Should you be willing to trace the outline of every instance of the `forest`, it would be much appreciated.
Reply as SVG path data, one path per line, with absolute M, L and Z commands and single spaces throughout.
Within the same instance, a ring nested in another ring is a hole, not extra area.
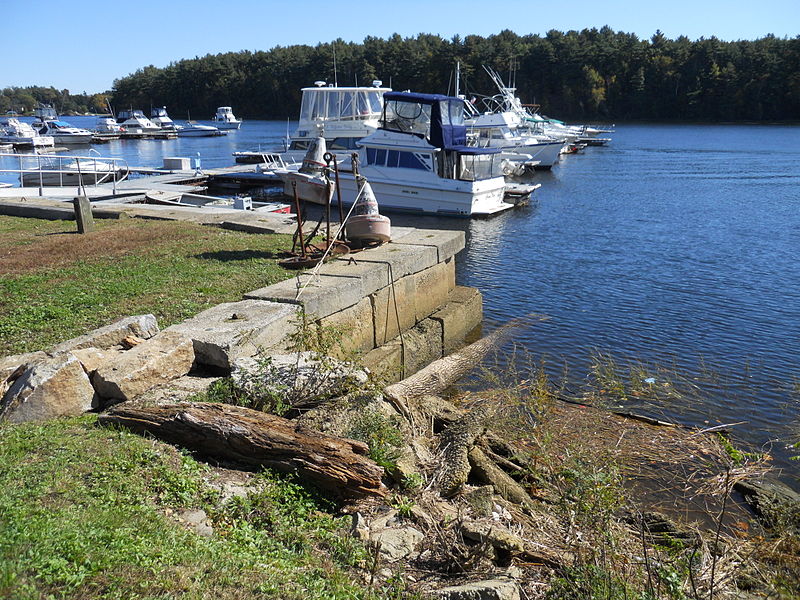
M 0 89 L 0 114 L 6 114 L 8 110 L 23 114 L 31 114 L 34 108 L 39 104 L 46 104 L 56 108 L 59 114 L 71 115 L 73 114 L 100 113 L 108 111 L 107 100 L 110 96 L 110 92 L 91 94 L 84 93 L 78 94 L 72 94 L 67 90 L 58 90 L 52 87 L 30 86 L 26 87 L 9 87 Z
M 780 38 L 769 35 L 753 41 L 723 41 L 713 37 L 691 40 L 683 36 L 671 40 L 658 31 L 649 39 L 641 39 L 636 35 L 605 28 L 519 36 L 508 30 L 486 37 L 471 35 L 446 39 L 430 33 L 404 38 L 396 34 L 386 39 L 366 37 L 361 44 L 339 40 L 315 45 L 276 46 L 266 51 L 241 51 L 184 59 L 160 68 L 150 65 L 114 81 L 110 99 L 115 108 L 166 106 L 175 117 L 211 118 L 216 106 L 231 105 L 240 117 L 273 119 L 298 118 L 301 89 L 318 80 L 345 85 L 370 85 L 376 78 L 394 89 L 434 93 L 453 93 L 455 64 L 461 62 L 461 91 L 471 98 L 498 93 L 482 66 L 492 67 L 515 86 L 523 103 L 538 104 L 545 115 L 573 120 L 787 121 L 800 119 L 800 37 Z

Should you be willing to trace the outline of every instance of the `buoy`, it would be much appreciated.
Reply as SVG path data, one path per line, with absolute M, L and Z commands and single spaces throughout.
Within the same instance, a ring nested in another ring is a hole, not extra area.
M 360 195 L 354 207 L 353 212 L 346 222 L 346 235 L 349 240 L 361 243 L 383 243 L 391 240 L 391 223 L 389 218 L 380 215 L 378 204 L 369 182 L 363 177 L 358 176 L 358 180 L 361 191 Z

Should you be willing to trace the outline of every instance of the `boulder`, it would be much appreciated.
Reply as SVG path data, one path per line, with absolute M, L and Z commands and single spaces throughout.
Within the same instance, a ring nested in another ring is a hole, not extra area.
M 38 421 L 57 417 L 78 415 L 98 407 L 98 399 L 88 377 L 79 361 L 70 354 L 45 359 L 27 368 L 13 383 L 4 395 L 0 404 L 0 419 L 12 422 Z
M 742 494 L 745 501 L 754 511 L 764 526 L 768 528 L 789 528 L 800 532 L 800 495 L 785 484 L 777 480 L 745 480 L 734 483 L 734 489 Z
M 131 336 L 148 339 L 160 332 L 155 315 L 149 314 L 141 315 L 126 317 L 108 325 L 92 331 L 86 334 L 57 345 L 47 352 L 53 356 L 79 349 L 88 348 L 106 349 L 122 344 L 125 339 Z
M 92 347 L 87 348 L 82 348 L 71 351 L 71 354 L 75 356 L 81 364 L 84 370 L 90 378 L 94 372 L 104 364 L 117 357 L 122 351 L 112 349 L 102 350 Z
M 130 400 L 158 385 L 185 375 L 190 371 L 195 358 L 192 340 L 175 332 L 167 330 L 119 355 L 96 370 L 91 379 L 98 394 L 105 400 L 115 402 Z
M 48 356 L 43 352 L 39 351 L 35 352 L 8 356 L 0 359 L 0 385 L 15 373 L 20 368 L 24 369 L 37 362 L 44 360 Z
M 463 585 L 444 588 L 435 591 L 431 593 L 431 597 L 443 600 L 520 600 L 520 590 L 519 586 L 515 581 L 511 580 L 496 579 L 474 582 Z
M 488 543 L 495 548 L 512 554 L 525 552 L 525 542 L 518 536 L 509 531 L 505 526 L 493 522 L 477 521 L 466 521 L 462 523 L 461 530 L 464 537 L 473 541 L 484 543 Z

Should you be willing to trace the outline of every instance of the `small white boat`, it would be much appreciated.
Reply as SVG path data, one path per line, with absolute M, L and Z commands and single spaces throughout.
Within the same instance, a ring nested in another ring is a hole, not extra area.
M 34 122 L 33 127 L 38 130 L 39 134 L 45 136 L 51 136 L 57 144 L 71 145 L 88 144 L 92 142 L 92 132 L 85 129 L 75 127 L 65 121 L 57 120 L 49 120 L 42 122 Z
M 222 106 L 217 108 L 216 112 L 212 120 L 217 128 L 222 130 L 235 129 L 239 129 L 241 125 L 242 120 L 236 118 L 232 111 L 232 107 L 228 106 Z
M 30 124 L 20 121 L 17 118 L 11 117 L 0 120 L 0 142 L 21 146 L 30 146 L 35 147 L 54 146 L 54 139 L 52 136 L 41 136 Z
M 141 110 L 128 109 L 121 111 L 117 114 L 116 122 L 121 126 L 126 133 L 151 133 L 162 129 L 147 118 Z
M 176 126 L 173 120 L 169 116 L 166 110 L 166 107 L 157 107 L 151 109 L 150 120 L 161 129 L 170 130 L 176 130 Z
M 180 125 L 176 126 L 177 135 L 180 137 L 208 137 L 226 135 L 226 131 L 221 131 L 217 127 L 202 125 L 194 121 L 190 120 L 184 125 Z
M 115 120 L 112 116 L 108 115 L 104 116 L 101 115 L 96 117 L 95 132 L 99 134 L 118 134 L 122 132 L 122 128 Z

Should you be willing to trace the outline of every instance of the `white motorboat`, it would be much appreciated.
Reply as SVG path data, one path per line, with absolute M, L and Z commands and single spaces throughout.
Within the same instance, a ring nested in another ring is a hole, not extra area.
M 358 161 L 361 166 L 357 169 L 344 163 L 340 168 L 339 181 L 342 197 L 348 201 L 356 201 L 360 190 L 356 170 L 368 179 L 379 205 L 384 209 L 425 214 L 460 216 L 488 216 L 512 208 L 512 204 L 504 202 L 505 181 L 493 159 L 499 151 L 466 146 L 466 127 L 464 123 L 464 102 L 462 98 L 440 95 L 403 92 L 387 92 L 383 95 L 384 105 L 380 128 L 360 141 Z
M 19 146 L 45 147 L 54 145 L 54 138 L 51 136 L 44 136 L 39 134 L 30 124 L 20 121 L 17 118 L 11 117 L 0 120 L 0 142 L 4 143 L 8 143 Z
M 180 137 L 206 137 L 226 135 L 226 131 L 220 131 L 217 127 L 202 125 L 194 121 L 190 120 L 184 125 L 180 125 L 176 126 L 177 135 Z
M 301 161 L 313 140 L 321 136 L 325 138 L 328 150 L 341 159 L 358 149 L 357 142 L 378 129 L 382 113 L 384 93 L 392 90 L 383 86 L 381 80 L 374 80 L 372 87 L 341 87 L 327 84 L 323 81 L 316 81 L 314 87 L 302 88 L 301 108 L 297 129 L 287 142 L 284 158 L 291 161 Z
M 217 108 L 216 112 L 212 120 L 217 128 L 221 130 L 235 129 L 239 129 L 242 123 L 242 120 L 236 118 L 230 106 L 222 106 Z
M 96 117 L 95 130 L 98 134 L 118 134 L 122 132 L 122 128 L 111 115 L 100 115 Z
M 155 124 L 147 118 L 141 110 L 128 109 L 120 111 L 117 115 L 116 121 L 123 129 L 127 133 L 151 133 L 161 130 L 160 126 Z
M 505 158 L 513 163 L 532 164 L 533 168 L 540 169 L 550 169 L 558 162 L 560 153 L 565 144 L 564 138 L 556 139 L 550 138 L 543 135 L 536 135 L 526 128 L 524 121 L 514 112 L 508 111 L 480 114 L 468 120 L 469 127 L 468 144 L 486 148 L 498 148 L 502 150 Z M 535 160 L 535 164 L 530 163 Z
M 37 130 L 40 135 L 52 137 L 56 143 L 67 145 L 90 144 L 92 140 L 92 132 L 85 129 L 75 127 L 65 121 L 57 120 L 47 120 L 43 121 L 34 121 L 33 128 Z
M 170 130 L 176 130 L 176 126 L 173 120 L 169 116 L 166 110 L 166 107 L 156 107 L 151 109 L 150 120 L 161 129 Z

